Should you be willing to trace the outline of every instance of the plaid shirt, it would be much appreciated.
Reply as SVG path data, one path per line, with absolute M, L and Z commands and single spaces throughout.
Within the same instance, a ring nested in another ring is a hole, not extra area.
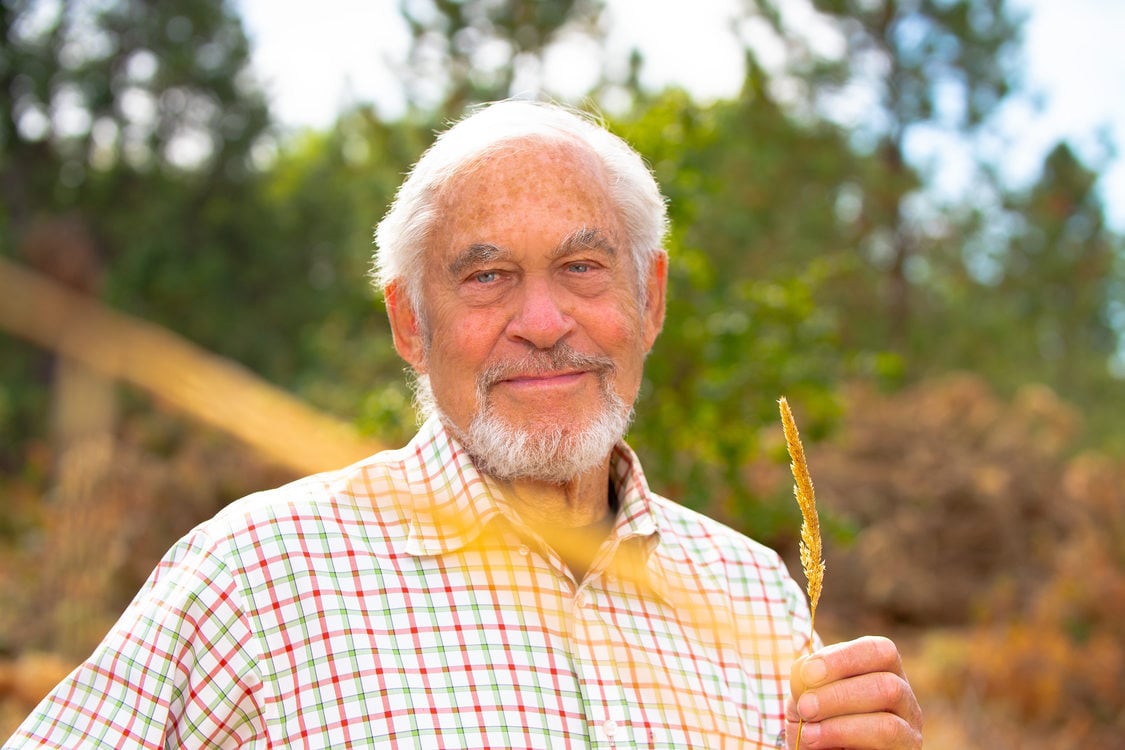
M 750 539 L 650 492 L 634 453 L 622 442 L 612 456 L 612 476 L 620 506 L 615 525 L 584 579 L 577 583 L 562 560 L 501 501 L 499 492 L 436 421 L 429 421 L 406 448 L 376 455 L 343 471 L 315 476 L 235 502 L 174 545 L 96 652 L 45 699 L 4 748 L 39 746 L 143 748 L 188 747 L 649 748 L 781 747 L 790 662 L 808 646 L 808 614 L 803 595 L 776 555 Z

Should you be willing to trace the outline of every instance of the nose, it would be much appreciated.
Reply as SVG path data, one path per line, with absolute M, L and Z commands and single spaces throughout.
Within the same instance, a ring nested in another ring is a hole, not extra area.
M 575 322 L 559 303 L 557 291 L 552 289 L 550 283 L 545 279 L 527 278 L 524 282 L 519 308 L 509 323 L 508 335 L 538 349 L 550 349 L 574 329 Z

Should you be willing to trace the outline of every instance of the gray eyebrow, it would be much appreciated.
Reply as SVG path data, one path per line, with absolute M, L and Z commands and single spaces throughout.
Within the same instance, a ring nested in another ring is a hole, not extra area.
M 562 240 L 551 256 L 558 257 L 580 248 L 598 250 L 612 256 L 617 255 L 617 249 L 605 232 L 595 227 L 583 227 L 573 232 Z
M 458 277 L 467 269 L 475 265 L 493 262 L 510 257 L 511 251 L 488 243 L 474 243 L 456 256 L 448 265 L 448 270 L 452 276 Z
M 592 227 L 583 227 L 566 236 L 552 252 L 550 257 L 553 259 L 582 248 L 600 251 L 614 257 L 617 253 L 617 249 L 603 230 Z M 490 263 L 510 258 L 512 253 L 508 249 L 488 243 L 473 243 L 455 257 L 447 266 L 450 276 L 459 277 L 468 269 L 477 265 Z

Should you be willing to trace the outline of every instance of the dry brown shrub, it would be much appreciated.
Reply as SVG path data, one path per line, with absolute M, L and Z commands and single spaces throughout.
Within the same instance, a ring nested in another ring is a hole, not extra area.
M 52 654 L 39 652 L 28 652 L 13 660 L 0 662 L 0 697 L 10 698 L 28 710 L 33 707 L 64 677 L 72 670 L 74 665 L 70 661 Z
M 187 425 L 163 413 L 133 414 L 116 436 L 93 438 L 56 458 L 55 479 L 41 499 L 35 526 L 22 532 L 16 546 L 2 550 L 2 558 L 9 563 L 0 585 L 0 644 L 10 652 L 47 651 L 72 660 L 83 658 L 104 635 L 168 547 L 191 528 L 235 498 L 294 478 L 292 472 L 264 461 L 252 451 L 208 431 Z
M 825 555 L 833 563 L 833 585 L 825 593 L 825 615 L 857 623 L 868 617 L 885 622 L 931 626 L 969 622 L 975 607 L 1004 579 L 1023 597 L 1036 586 L 1052 564 L 1056 540 L 1073 525 L 1066 508 L 1059 503 L 1066 450 L 1079 425 L 1073 412 L 1042 387 L 1028 387 L 1009 404 L 1000 399 L 977 377 L 958 376 L 925 383 L 889 396 L 862 385 L 848 390 L 843 428 L 831 442 L 812 447 L 810 455 L 824 512 L 857 528 L 854 540 L 827 540 Z
M 43 445 L 33 445 L 19 477 L 0 477 L 0 495 L 4 500 L 0 541 L 0 740 L 8 736 L 38 702 L 104 635 L 168 547 L 187 531 L 237 497 L 293 479 L 293 470 L 278 467 L 236 442 L 156 411 L 131 414 L 115 435 L 92 438 L 70 448 L 64 456 L 54 455 Z
M 844 634 L 905 623 L 926 629 L 914 647 L 908 645 L 907 667 L 927 714 L 927 747 L 1062 750 L 1074 747 L 1116 747 L 1125 733 L 1125 494 L 1125 466 L 1103 456 L 1070 456 L 1068 450 L 1079 420 L 1047 390 L 1033 386 L 1006 403 L 975 378 L 961 377 L 922 385 L 890 396 L 860 387 L 850 391 L 843 429 L 832 441 L 809 450 L 824 514 L 846 517 L 860 529 L 849 545 L 826 540 L 826 557 L 833 563 L 833 585 L 824 591 L 824 621 Z
M 14 659 L 0 659 L 0 741 L 10 736 L 26 716 L 73 667 L 72 661 L 49 653 L 28 652 Z
M 1024 602 L 1000 599 L 983 611 L 989 622 L 965 638 L 964 659 L 947 664 L 943 674 L 945 695 L 953 695 L 969 686 L 991 706 L 1062 747 L 1109 747 L 1119 745 L 1125 729 L 1125 585 L 1125 468 L 1102 457 L 1078 457 L 1068 468 L 1058 502 L 1070 508 L 1075 519 L 1074 529 L 1057 548 L 1056 566 L 1036 594 Z

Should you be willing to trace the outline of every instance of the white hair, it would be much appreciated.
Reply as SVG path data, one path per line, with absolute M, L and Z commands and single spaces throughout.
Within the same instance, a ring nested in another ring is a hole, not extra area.
M 415 313 L 422 314 L 421 291 L 422 257 L 432 230 L 440 219 L 438 204 L 443 186 L 458 174 L 515 141 L 575 142 L 590 149 L 606 172 L 610 199 L 619 210 L 637 275 L 639 295 L 643 297 L 646 287 L 644 283 L 652 257 L 661 250 L 667 227 L 666 203 L 652 174 L 640 155 L 628 144 L 586 113 L 553 104 L 520 100 L 506 100 L 479 107 L 441 134 L 414 166 L 375 232 L 376 249 L 371 276 L 381 289 L 393 282 L 400 282 Z

